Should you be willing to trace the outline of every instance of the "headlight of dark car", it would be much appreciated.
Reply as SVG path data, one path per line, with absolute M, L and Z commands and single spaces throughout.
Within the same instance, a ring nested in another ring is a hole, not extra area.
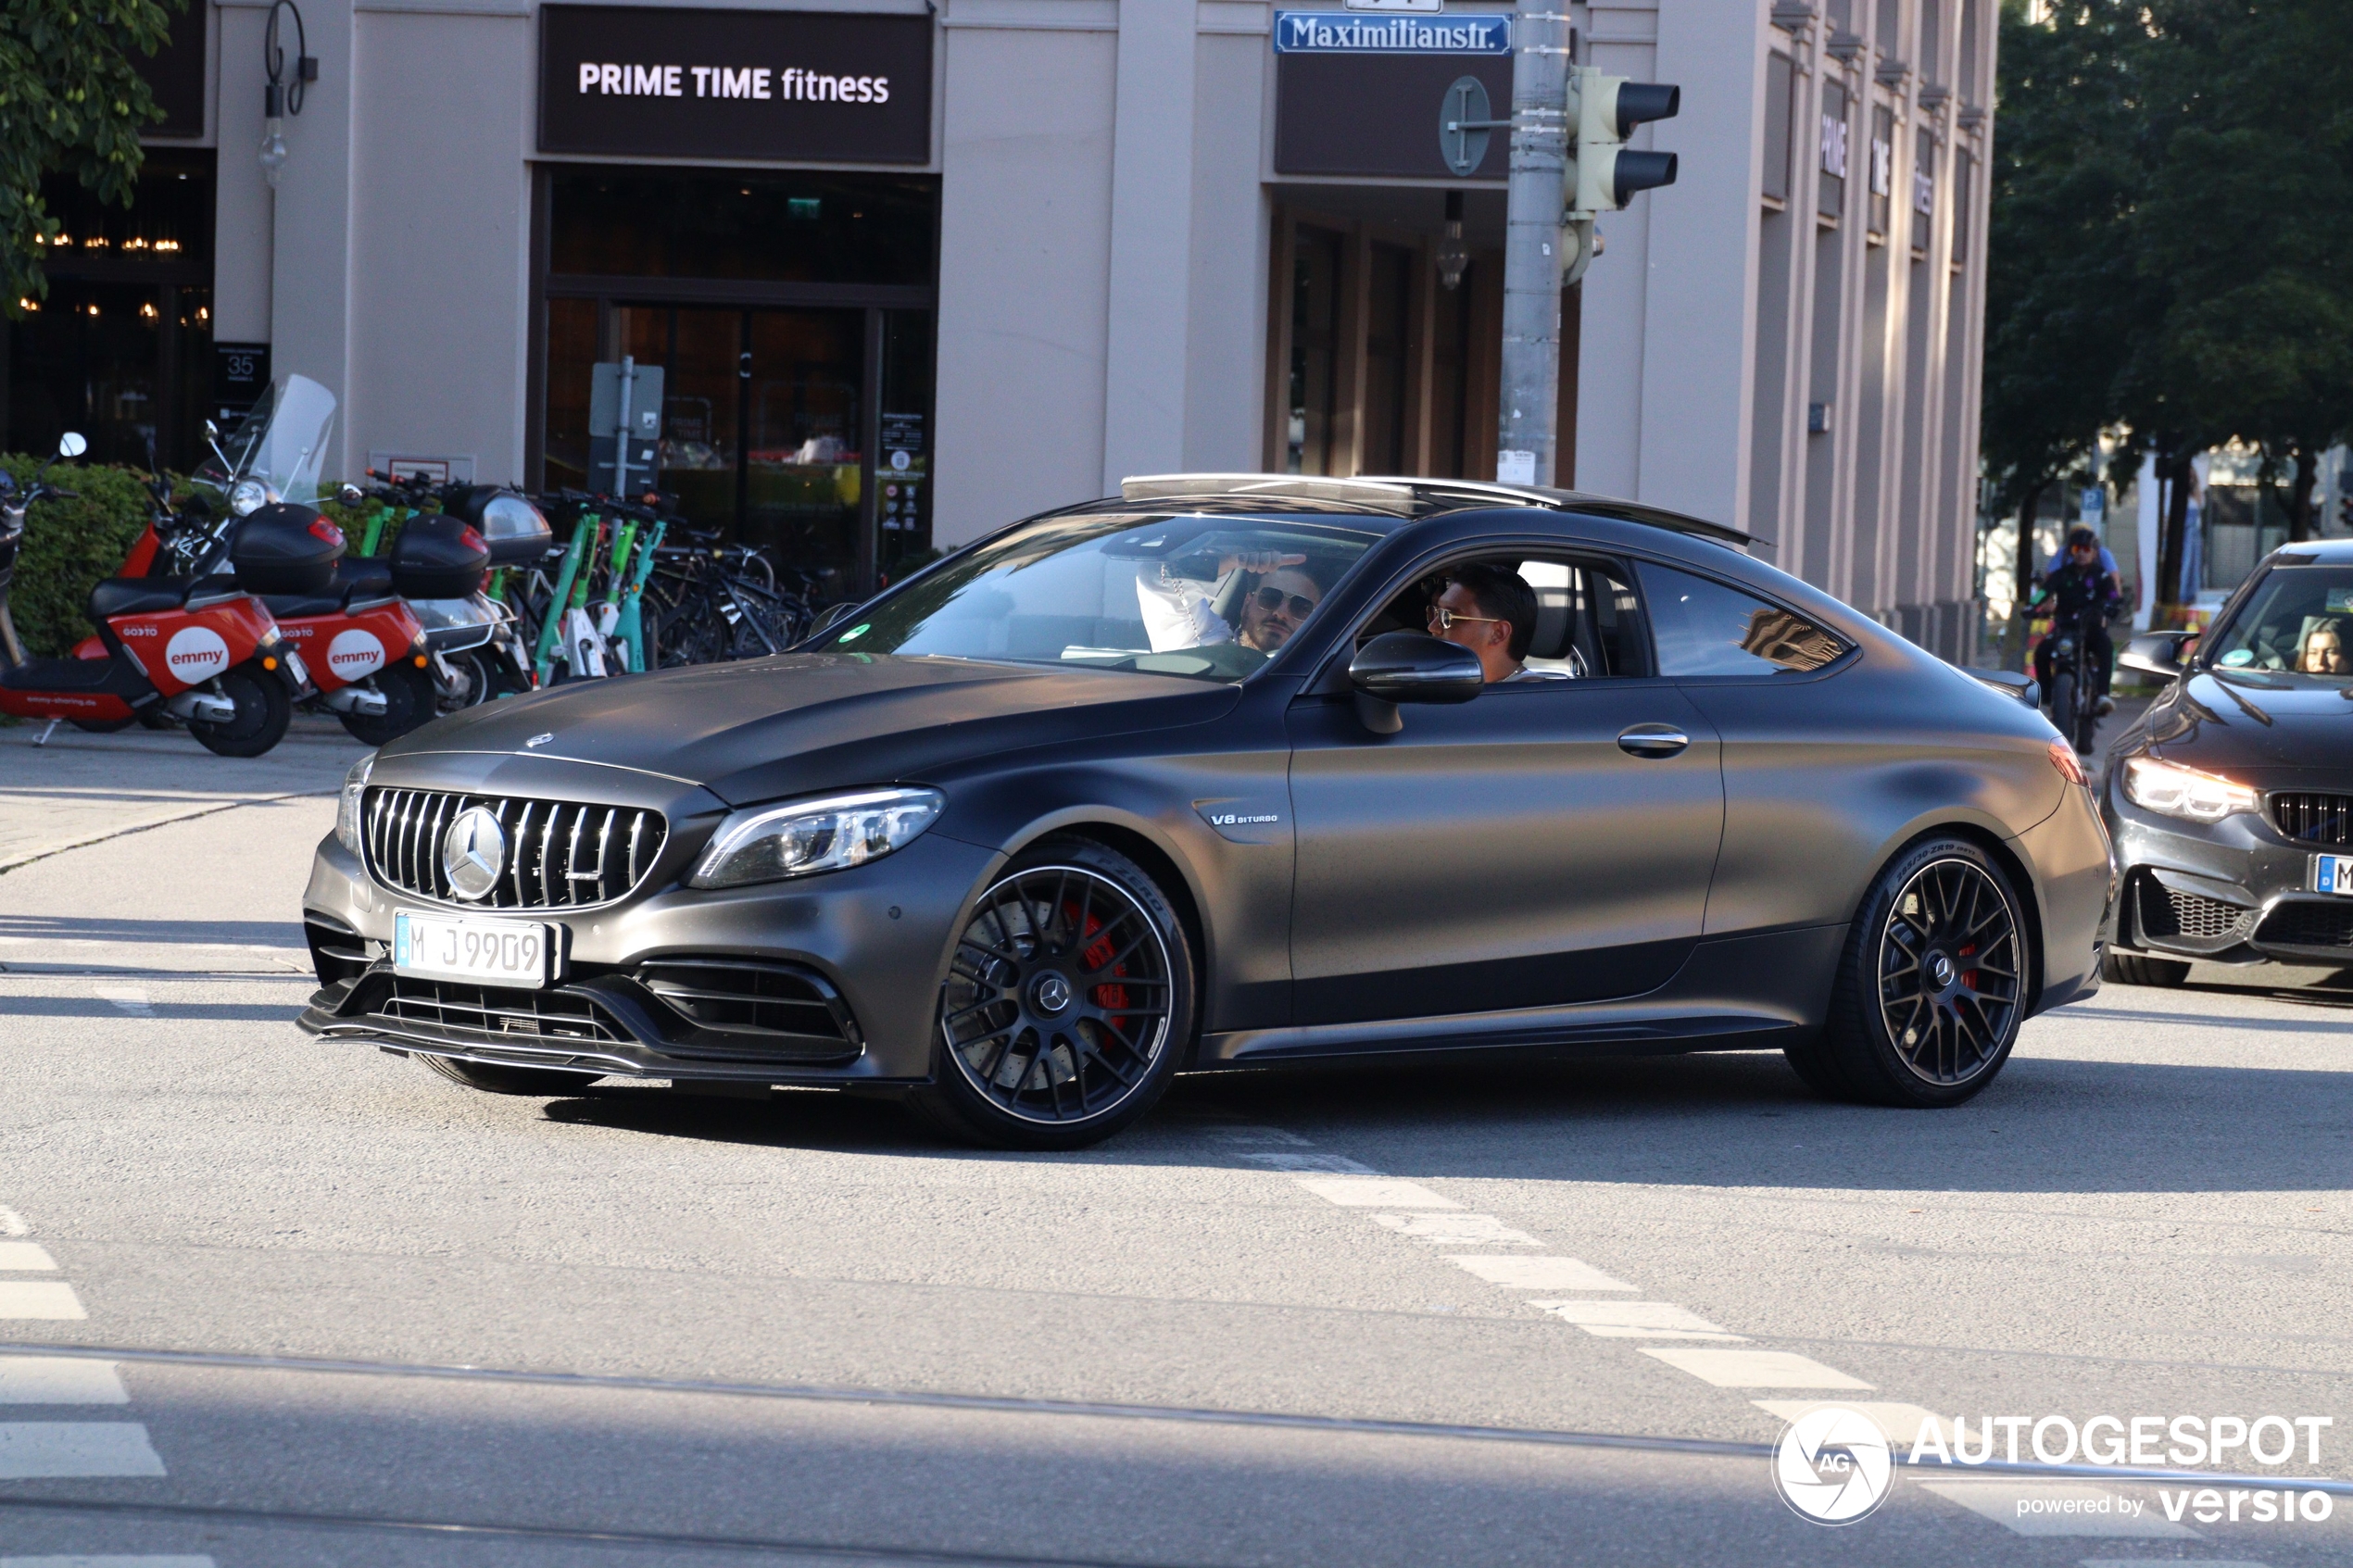
M 2122 781 L 2125 797 L 2138 806 L 2156 812 L 2202 822 L 2215 822 L 2233 813 L 2258 809 L 2257 792 L 2225 778 L 2147 757 L 2136 757 L 2126 759 Z
M 342 788 L 334 834 L 342 845 L 355 855 L 362 854 L 363 830 L 362 809 L 364 791 L 371 772 L 373 757 L 372 753 L 358 761 L 348 771 Z
M 900 848 L 921 834 L 941 813 L 945 798 L 938 790 L 917 787 L 887 787 L 812 798 L 739 811 L 724 821 L 688 882 L 697 888 L 716 888 L 785 879 L 862 864 Z

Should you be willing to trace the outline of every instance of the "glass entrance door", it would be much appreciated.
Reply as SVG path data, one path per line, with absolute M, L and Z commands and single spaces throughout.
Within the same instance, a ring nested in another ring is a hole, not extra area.
M 661 483 L 677 495 L 680 512 L 698 526 L 723 530 L 740 542 L 769 547 L 777 561 L 831 573 L 846 590 L 860 566 L 864 311 L 850 309 L 786 309 L 619 305 L 612 308 L 617 352 L 665 370 Z

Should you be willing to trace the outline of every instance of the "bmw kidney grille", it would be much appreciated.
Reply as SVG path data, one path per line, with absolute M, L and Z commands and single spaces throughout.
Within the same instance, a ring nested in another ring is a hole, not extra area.
M 370 872 L 383 884 L 434 900 L 473 909 L 566 908 L 605 903 L 626 895 L 650 872 L 667 837 L 662 814 L 648 809 L 441 792 L 377 788 L 366 792 L 365 839 Z M 481 832 L 481 817 L 462 825 L 467 842 L 453 850 L 447 843 L 452 826 L 476 808 L 496 820 L 497 834 Z M 488 889 L 479 897 L 462 896 L 484 884 Z

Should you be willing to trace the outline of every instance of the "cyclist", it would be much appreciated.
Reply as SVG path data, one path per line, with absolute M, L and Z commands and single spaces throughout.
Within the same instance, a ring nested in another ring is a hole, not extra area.
M 2105 716 L 2115 707 L 2109 694 L 2114 652 L 2106 623 L 2108 608 L 2121 599 L 2122 590 L 2116 562 L 2091 528 L 2079 526 L 2070 532 L 2064 548 L 2049 561 L 2028 609 L 2032 613 L 2048 599 L 2055 614 L 2054 626 L 2081 623 L 2086 652 L 2094 662 L 2096 714 Z M 2052 680 L 2051 657 L 2052 640 L 2047 637 L 2037 645 L 2034 655 L 2035 675 L 2047 691 Z

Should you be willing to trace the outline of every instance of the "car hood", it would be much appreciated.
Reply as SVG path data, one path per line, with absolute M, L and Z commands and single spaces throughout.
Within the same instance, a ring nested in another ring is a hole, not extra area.
M 2162 759 L 2235 777 L 2256 788 L 2320 784 L 2324 776 L 2353 787 L 2353 702 L 2345 688 L 2283 675 L 2199 670 L 2175 683 L 2150 709 L 2142 722 L 2146 748 Z
M 703 788 L 736 806 L 842 785 L 919 780 L 965 759 L 1215 719 L 1232 708 L 1238 689 L 1178 677 L 923 658 L 822 653 L 792 655 L 578 683 L 483 705 L 426 726 L 384 748 L 384 759 L 423 763 L 434 755 L 500 755 L 623 768 Z

